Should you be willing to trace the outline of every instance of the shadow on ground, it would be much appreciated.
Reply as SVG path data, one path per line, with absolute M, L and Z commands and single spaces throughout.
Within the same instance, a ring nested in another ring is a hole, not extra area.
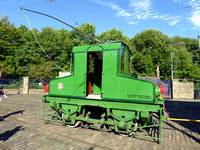
M 8 117 L 16 114 L 20 114 L 21 113 L 22 115 L 25 110 L 19 110 L 21 111 L 16 111 L 3 116 L 0 116 L 0 121 L 2 121 L 6 118 L 8 118 Z
M 6 141 L 15 134 L 19 131 L 22 130 L 23 130 L 25 129 L 21 127 L 23 126 L 17 126 L 17 127 L 11 130 L 9 130 L 1 134 L 0 135 L 0 141 L 6 142 L 4 141 Z

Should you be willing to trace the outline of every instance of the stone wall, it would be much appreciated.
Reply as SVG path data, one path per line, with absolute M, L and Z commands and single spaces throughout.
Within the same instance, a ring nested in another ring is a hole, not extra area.
M 6 95 L 9 94 L 20 94 L 20 89 L 3 89 L 3 90 Z M 21 91 L 22 93 L 22 90 Z
M 29 94 L 33 94 L 42 95 L 48 95 L 48 92 L 45 92 L 44 89 L 29 89 Z
M 194 83 L 192 82 L 179 82 L 179 79 L 173 79 L 173 99 L 194 99 Z
M 4 93 L 7 94 L 31 94 L 44 95 L 48 95 L 48 92 L 45 92 L 44 89 L 30 89 L 30 85 L 29 87 L 30 84 L 29 77 L 23 77 L 23 87 L 18 89 L 4 89 Z
M 23 94 L 23 88 L 19 88 L 21 89 L 5 89 L 3 90 L 5 94 Z M 29 89 L 29 90 L 28 94 L 32 94 L 43 95 L 48 95 L 48 92 L 45 92 L 44 89 Z

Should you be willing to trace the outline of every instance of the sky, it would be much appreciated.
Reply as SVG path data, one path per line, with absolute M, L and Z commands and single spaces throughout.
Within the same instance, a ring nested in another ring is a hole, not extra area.
M 188 37 L 197 39 L 198 35 L 200 35 L 200 0 L 0 0 L 0 16 L 8 15 L 9 21 L 14 22 L 15 26 L 18 27 L 22 24 L 26 26 L 30 29 L 25 14 L 26 14 L 32 28 L 36 28 L 41 31 L 42 28 L 49 26 L 55 29 L 59 29 L 63 28 L 67 30 L 71 30 L 71 28 L 57 21 L 47 17 L 37 14 L 26 11 L 19 10 L 21 6 L 24 8 L 48 14 L 57 18 L 75 27 L 79 27 L 85 23 L 89 23 L 93 24 L 96 28 L 96 34 L 100 34 L 103 32 L 111 30 L 114 26 L 117 30 L 121 29 L 123 31 L 123 35 L 132 38 L 138 33 L 139 33 L 146 29 L 155 29 L 160 30 L 171 37 L 178 35 L 182 37 Z M 78 22 L 78 25 L 75 23 Z

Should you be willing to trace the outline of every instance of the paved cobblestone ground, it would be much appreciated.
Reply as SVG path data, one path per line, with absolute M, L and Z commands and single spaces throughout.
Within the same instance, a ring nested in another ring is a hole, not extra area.
M 153 140 L 145 139 L 139 137 L 133 138 L 117 135 L 113 133 L 103 132 L 90 129 L 74 128 L 69 128 L 57 123 L 51 123 L 45 124 L 42 120 L 42 104 L 41 102 L 42 96 L 38 95 L 9 95 L 9 100 L 4 99 L 0 103 L 0 114 L 3 118 L 0 123 L 0 149 L 6 149 L 2 144 L 12 150 L 46 150 L 44 149 L 53 150 L 74 149 L 72 150 L 87 149 L 91 150 L 96 149 L 105 149 L 144 150 L 188 150 L 200 150 L 200 123 L 194 122 L 182 122 L 168 121 L 163 124 L 163 142 L 160 144 L 155 143 Z M 196 119 L 200 119 L 200 101 L 166 101 L 167 115 L 172 118 Z

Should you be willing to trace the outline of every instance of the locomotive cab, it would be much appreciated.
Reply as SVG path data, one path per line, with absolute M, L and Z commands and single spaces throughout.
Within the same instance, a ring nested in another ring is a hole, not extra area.
M 105 53 L 109 53 L 104 49 L 101 51 L 95 51 L 87 52 L 87 73 L 86 98 L 89 99 L 102 99 L 103 92 L 102 85 L 103 87 L 102 78 L 103 77 L 105 70 L 107 74 L 107 72 L 113 69 L 118 71 L 112 74 L 115 75 L 120 74 L 130 77 L 131 75 L 131 56 L 132 54 L 129 48 L 126 44 L 122 43 L 121 42 L 121 46 L 118 50 L 119 52 L 117 53 L 120 53 L 114 56 L 116 57 L 117 55 L 117 60 L 113 61 L 112 60 L 112 59 L 105 54 L 107 56 L 103 57 L 104 52 Z M 104 60 L 103 59 L 108 62 L 110 60 L 111 62 L 109 63 L 105 63 L 106 67 L 103 68 L 103 64 Z M 109 84 L 113 84 L 112 77 L 112 75 L 111 74 Z M 112 65 L 116 64 L 116 61 L 118 64 L 113 68 Z M 108 65 L 111 64 L 110 68 L 107 69 L 107 65 Z M 112 49 L 112 53 L 117 50 Z M 116 42 L 114 43 L 118 43 L 120 42 Z M 110 44 L 112 43 L 108 43 L 106 44 Z M 112 55 L 114 54 L 109 55 L 112 56 Z

